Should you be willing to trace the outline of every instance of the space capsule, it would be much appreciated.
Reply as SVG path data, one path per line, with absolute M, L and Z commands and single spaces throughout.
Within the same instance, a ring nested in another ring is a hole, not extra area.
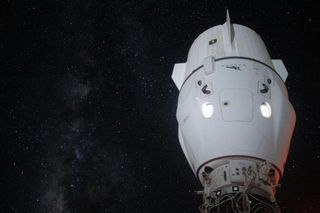
M 283 174 L 296 118 L 294 109 L 288 99 L 288 95 L 285 83 L 288 73 L 281 59 L 271 59 L 264 43 L 256 32 L 245 26 L 231 23 L 227 10 L 227 19 L 226 23 L 212 27 L 198 36 L 193 43 L 188 53 L 187 62 L 175 64 L 173 69 L 172 78 L 179 91 L 177 111 L 178 131 L 179 142 L 187 160 L 194 173 L 203 186 L 203 203 L 200 207 L 200 212 L 276 212 L 280 211 L 275 199 L 276 188 Z

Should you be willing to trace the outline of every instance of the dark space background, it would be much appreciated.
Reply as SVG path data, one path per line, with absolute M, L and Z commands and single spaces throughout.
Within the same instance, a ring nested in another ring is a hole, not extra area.
M 49 212 L 53 213 L 152 212 L 196 212 L 202 198 L 193 192 L 201 189 L 184 156 L 178 142 L 175 114 L 178 92 L 170 78 L 174 63 L 185 62 L 189 48 L 195 38 L 206 29 L 225 22 L 226 8 L 229 8 L 232 22 L 245 25 L 255 30 L 264 40 L 272 58 L 282 58 L 289 72 L 287 83 L 290 99 L 297 113 L 297 122 L 282 184 L 278 190 L 277 199 L 283 212 L 320 212 L 320 171 L 319 50 L 320 20 L 317 16 L 320 6 L 318 1 L 181 1 L 126 1 L 122 0 L 106 1 L 81 0 L 67 1 L 26 1 L 2 0 L 0 4 L 0 96 L 1 127 L 0 142 L 0 191 L 0 212 Z

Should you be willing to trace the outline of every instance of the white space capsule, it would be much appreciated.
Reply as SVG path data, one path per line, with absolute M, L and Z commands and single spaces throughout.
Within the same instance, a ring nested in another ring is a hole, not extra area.
M 179 140 L 183 151 L 191 167 L 203 186 L 203 204 L 200 208 L 202 212 L 265 212 L 259 210 L 263 209 L 267 212 L 279 212 L 275 199 L 275 189 L 283 173 L 286 160 L 295 123 L 295 112 L 288 99 L 287 90 L 284 83 L 288 75 L 282 60 L 271 59 L 261 38 L 257 33 L 245 26 L 230 23 L 230 19 L 227 11 L 227 19 L 226 23 L 211 28 L 202 33 L 193 43 L 189 51 L 187 62 L 175 64 L 172 78 L 180 91 L 177 110 L 177 118 L 179 126 Z

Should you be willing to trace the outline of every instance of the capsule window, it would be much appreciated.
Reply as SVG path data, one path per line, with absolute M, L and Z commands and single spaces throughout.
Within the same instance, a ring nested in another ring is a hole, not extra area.
M 268 102 L 263 102 L 260 106 L 260 110 L 263 117 L 268 118 L 270 118 L 272 114 L 272 110 L 271 107 Z
M 203 103 L 202 106 L 202 113 L 205 118 L 209 118 L 213 115 L 214 109 L 213 105 L 211 104 L 213 103 Z

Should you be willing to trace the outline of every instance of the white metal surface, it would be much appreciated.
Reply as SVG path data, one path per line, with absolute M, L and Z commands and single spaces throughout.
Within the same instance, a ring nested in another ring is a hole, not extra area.
M 204 184 L 202 173 L 205 165 L 210 165 L 215 169 L 224 164 L 229 165 L 229 160 L 243 160 L 269 162 L 276 171 L 275 178 L 272 184 L 277 184 L 284 168 L 296 119 L 294 110 L 288 99 L 287 92 L 284 82 L 288 74 L 281 60 L 271 60 L 267 50 L 260 36 L 250 29 L 241 25 L 231 24 L 228 14 L 226 24 L 213 27 L 204 32 L 195 40 L 190 49 L 186 63 L 175 65 L 172 78 L 180 91 L 177 112 L 177 118 L 179 125 L 179 140 L 184 153 L 191 167 L 200 180 Z M 210 105 L 210 109 L 203 109 Z
M 179 63 L 174 65 L 174 69 L 172 75 L 172 79 L 174 79 L 175 84 L 180 91 L 180 89 L 181 87 L 185 79 L 184 79 L 186 67 L 186 63 Z
M 273 59 L 272 62 L 273 66 L 284 82 L 285 81 L 286 81 L 288 74 L 288 73 L 282 61 L 283 60 L 277 59 Z

